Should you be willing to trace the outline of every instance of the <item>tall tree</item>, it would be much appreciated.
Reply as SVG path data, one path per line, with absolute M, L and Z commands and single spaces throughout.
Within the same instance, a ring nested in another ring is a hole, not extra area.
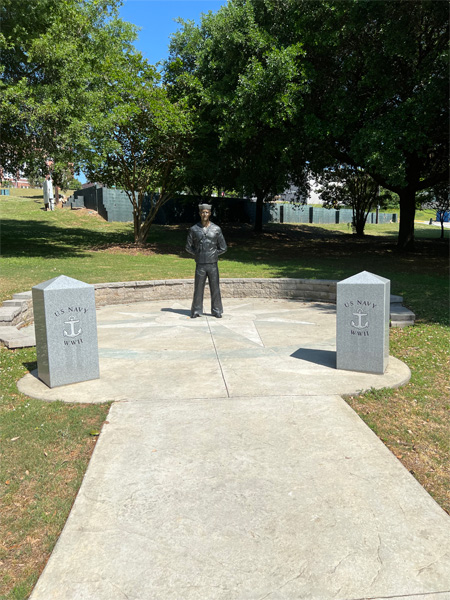
M 319 194 L 326 208 L 338 208 L 343 205 L 352 207 L 352 225 L 356 236 L 363 237 L 368 215 L 373 208 L 380 201 L 378 184 L 368 175 L 360 169 L 347 165 L 337 165 L 333 168 L 325 169 L 318 178 L 318 182 L 320 186 Z
M 369 1 L 365 0 L 310 2 L 289 0 L 290 32 L 294 28 L 302 38 L 306 55 L 306 68 L 310 82 L 310 91 L 305 101 L 310 140 L 315 139 L 314 155 L 324 164 L 328 163 L 327 154 L 339 161 L 361 167 L 385 188 L 398 194 L 400 199 L 400 223 L 398 246 L 401 250 L 412 249 L 414 242 L 414 218 L 417 192 L 448 179 L 448 8 L 445 3 L 428 0 Z
M 79 142 L 79 153 L 83 155 L 83 169 L 90 179 L 107 185 L 124 189 L 133 207 L 134 231 L 135 244 L 143 244 L 146 240 L 150 227 L 160 207 L 183 189 L 185 160 L 188 154 L 191 137 L 191 116 L 182 101 L 171 103 L 164 88 L 159 85 L 159 77 L 154 68 L 137 53 L 126 53 L 113 64 L 108 65 L 105 74 L 110 84 L 98 106 L 99 114 L 95 122 L 87 124 L 83 137 L 84 149 Z
M 305 182 L 304 158 L 299 147 L 288 143 L 287 124 L 300 101 L 304 77 L 298 61 L 302 53 L 300 45 L 278 49 L 270 34 L 261 30 L 255 20 L 255 10 L 252 2 L 231 2 L 216 13 L 205 15 L 199 27 L 186 22 L 182 31 L 174 35 L 170 47 L 171 53 L 166 66 L 166 81 L 172 85 L 172 93 L 186 96 L 197 109 L 200 136 L 197 143 L 197 159 L 192 163 L 196 176 L 200 178 L 202 160 L 204 167 L 204 177 L 215 177 L 221 187 L 240 189 L 246 194 L 257 198 L 255 230 L 262 230 L 263 202 L 286 188 L 289 183 Z M 203 150 L 205 144 L 213 150 L 207 157 Z
M 0 4 L 0 124 L 2 133 L 0 156 L 0 165 L 7 171 L 14 172 L 18 169 L 46 172 L 46 160 L 51 157 L 55 172 L 65 169 L 73 159 L 73 142 L 79 135 L 84 122 L 93 121 L 98 101 L 106 84 L 103 65 L 114 62 L 131 44 L 135 37 L 135 27 L 118 19 L 116 10 L 121 0 L 3 0 Z

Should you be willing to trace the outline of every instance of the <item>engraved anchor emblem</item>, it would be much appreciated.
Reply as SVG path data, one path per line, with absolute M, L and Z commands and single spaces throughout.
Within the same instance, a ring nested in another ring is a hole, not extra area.
M 68 334 L 65 329 L 64 332 L 64 336 L 69 337 L 75 337 L 81 334 L 82 331 L 80 327 L 76 333 L 75 330 L 75 324 L 79 323 L 81 321 L 77 320 L 76 320 L 74 316 L 70 316 L 72 317 L 69 317 L 69 321 L 63 322 L 66 324 L 70 326 L 70 331 Z
M 364 329 L 368 327 L 369 325 L 368 320 L 363 326 L 362 321 L 362 317 L 366 317 L 368 313 L 363 313 L 361 309 L 360 309 L 356 312 L 358 313 L 353 313 L 354 317 L 358 317 L 358 325 L 357 323 L 356 325 L 354 321 L 351 321 L 351 325 L 357 329 Z

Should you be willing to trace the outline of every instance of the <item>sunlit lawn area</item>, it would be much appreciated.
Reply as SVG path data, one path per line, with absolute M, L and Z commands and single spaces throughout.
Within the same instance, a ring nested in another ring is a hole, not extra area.
M 448 260 L 449 230 L 445 240 L 440 240 L 440 228 L 427 225 L 416 225 L 417 248 L 414 253 L 402 255 L 395 251 L 398 224 L 368 225 L 365 239 L 356 239 L 346 225 L 268 225 L 263 235 L 256 235 L 250 227 L 221 224 L 230 249 L 220 263 L 221 277 L 292 277 L 326 279 L 340 279 L 367 270 L 391 279 L 391 293 L 404 295 L 404 304 L 417 313 L 416 326 L 401 330 L 391 329 L 391 354 L 404 361 L 412 370 L 412 381 L 402 389 L 377 391 L 346 399 L 350 404 L 446 511 L 450 513 L 450 471 L 448 458 L 450 449 L 450 393 L 449 381 L 450 351 Z M 0 540 L 0 597 L 8 600 L 27 598 L 60 532 L 80 484 L 99 430 L 107 414 L 108 406 L 73 406 L 61 403 L 47 403 L 28 398 L 17 391 L 16 381 L 36 366 L 35 349 L 12 351 L 1 349 L 2 369 L 2 389 L 0 399 L 1 441 L 0 481 L 2 518 Z M 137 249 L 133 246 L 131 224 L 107 223 L 92 211 L 61 209 L 44 213 L 41 191 L 29 190 L 26 197 L 2 196 L 0 202 L 2 229 L 0 300 L 10 298 L 14 292 L 30 290 L 33 285 L 62 274 L 91 283 L 193 277 L 193 262 L 183 250 L 189 224 L 168 227 L 153 226 L 146 248 Z M 426 222 L 430 217 L 425 213 L 419 217 Z

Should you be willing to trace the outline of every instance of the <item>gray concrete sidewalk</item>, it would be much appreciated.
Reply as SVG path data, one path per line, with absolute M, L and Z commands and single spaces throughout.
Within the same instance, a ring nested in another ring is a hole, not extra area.
M 100 308 L 98 315 L 101 379 L 51 390 L 30 374 L 18 386 L 27 394 L 50 400 L 58 398 L 71 402 L 115 400 L 64 531 L 32 595 L 32 600 L 354 600 L 402 597 L 417 600 L 448 600 L 450 596 L 450 519 L 339 395 L 367 388 L 401 385 L 409 379 L 408 367 L 393 358 L 384 376 L 336 371 L 335 366 L 335 306 L 303 303 L 292 300 L 227 300 L 224 318 L 188 319 L 189 302 L 156 302 Z

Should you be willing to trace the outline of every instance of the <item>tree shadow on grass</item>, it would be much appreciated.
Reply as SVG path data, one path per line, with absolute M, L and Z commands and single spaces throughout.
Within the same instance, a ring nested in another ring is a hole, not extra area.
M 9 219 L 2 219 L 2 257 L 34 257 L 38 256 L 44 258 L 80 258 L 94 246 L 113 244 L 118 245 L 132 242 L 132 232 L 117 232 L 92 230 L 79 227 L 71 228 L 38 221 L 28 221 Z
M 437 240 L 416 240 L 416 252 L 403 255 L 396 253 L 396 240 L 389 236 L 366 236 L 358 238 L 350 233 L 330 230 L 319 226 L 297 225 L 268 225 L 262 234 L 255 233 L 251 226 L 225 224 L 222 228 L 229 247 L 225 260 L 252 263 L 264 262 L 284 269 L 282 263 L 291 271 L 293 260 L 304 264 L 306 259 L 317 263 L 316 259 L 347 260 L 351 262 L 368 262 L 375 257 L 380 257 L 384 260 L 394 258 L 397 263 L 409 266 L 420 258 L 448 258 L 448 245 Z M 112 248 L 116 251 L 130 252 L 135 251 L 132 228 L 125 231 L 109 231 L 78 227 L 74 228 L 41 221 L 27 221 L 16 219 L 2 219 L 2 256 L 55 258 L 80 257 L 86 252 L 98 250 L 107 251 Z M 187 234 L 190 224 L 180 224 L 173 226 L 152 226 L 147 244 L 138 250 L 154 254 L 173 254 L 184 258 L 188 256 L 184 249 Z

